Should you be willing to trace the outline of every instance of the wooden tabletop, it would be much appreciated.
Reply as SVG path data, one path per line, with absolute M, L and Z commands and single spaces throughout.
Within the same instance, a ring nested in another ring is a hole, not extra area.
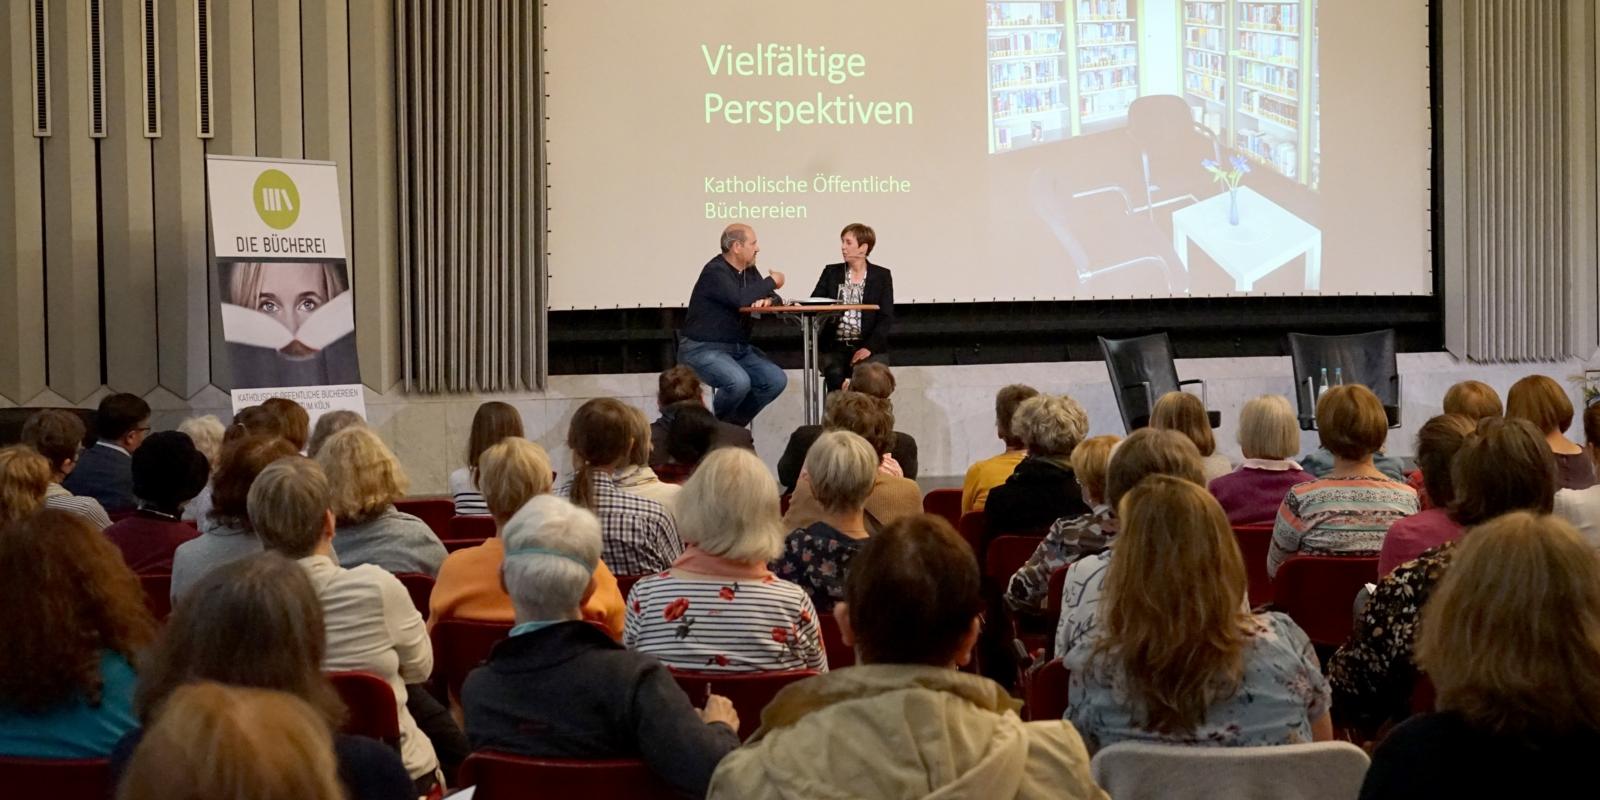
M 880 305 L 840 305 L 830 304 L 826 305 L 810 304 L 790 304 L 790 305 L 755 307 L 743 307 L 739 309 L 741 313 L 764 313 L 775 312 L 798 313 L 811 313 L 859 311 L 880 311 Z

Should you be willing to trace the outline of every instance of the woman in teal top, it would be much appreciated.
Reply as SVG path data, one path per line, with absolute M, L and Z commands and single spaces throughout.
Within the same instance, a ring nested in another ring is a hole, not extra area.
M 124 563 L 117 548 L 80 518 L 61 511 L 45 510 L 0 529 L 0 629 L 8 632 L 0 652 L 0 756 L 69 759 L 106 757 L 120 738 L 139 724 L 132 708 L 136 679 L 132 663 L 135 654 L 151 643 L 156 629 L 137 579 Z

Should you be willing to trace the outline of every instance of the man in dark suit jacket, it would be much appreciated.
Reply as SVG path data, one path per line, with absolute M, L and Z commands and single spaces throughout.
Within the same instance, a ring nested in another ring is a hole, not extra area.
M 877 305 L 878 311 L 849 312 L 838 318 L 830 320 L 822 327 L 818 346 L 822 371 L 829 391 L 839 390 L 854 365 L 868 361 L 887 364 L 889 341 L 894 319 L 894 301 L 892 275 L 887 268 L 869 263 L 867 259 L 876 243 L 875 231 L 863 224 L 853 223 L 841 232 L 841 253 L 846 261 L 825 266 L 812 293 L 813 297 L 833 298 L 849 305 Z
M 786 493 L 794 491 L 808 451 L 824 430 L 824 425 L 802 425 L 793 432 L 778 463 L 778 478 Z M 888 402 L 896 386 L 894 376 L 887 366 L 873 362 L 864 362 L 856 365 L 846 386 L 849 391 L 859 392 Z M 915 479 L 918 471 L 918 452 L 916 440 L 905 432 L 895 431 L 893 447 L 890 454 L 900 466 L 904 478 Z
M 143 399 L 133 394 L 122 393 L 108 396 L 99 404 L 95 419 L 96 442 L 81 454 L 74 469 L 63 482 L 63 486 L 74 495 L 94 497 L 110 513 L 135 510 L 138 503 L 133 490 L 132 454 L 142 443 L 150 431 L 151 408 Z
M 691 406 L 704 408 L 703 385 L 692 369 L 678 364 L 661 373 L 658 379 L 658 408 L 662 416 L 650 424 L 651 446 L 650 467 L 659 467 L 674 461 L 669 448 L 669 436 L 681 410 Z M 752 433 L 749 429 L 718 420 L 713 420 L 708 449 L 724 446 L 733 446 L 754 450 Z

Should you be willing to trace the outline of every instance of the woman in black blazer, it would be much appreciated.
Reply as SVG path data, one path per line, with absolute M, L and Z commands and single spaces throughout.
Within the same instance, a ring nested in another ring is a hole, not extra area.
M 824 324 L 820 333 L 819 350 L 822 370 L 829 392 L 839 389 L 857 362 L 870 361 L 888 364 L 888 344 L 894 318 L 893 282 L 889 269 L 867 262 L 876 241 L 875 231 L 864 224 L 854 223 L 845 227 L 841 233 L 841 253 L 846 261 L 825 267 L 812 293 L 813 297 L 835 298 L 843 304 L 878 305 L 879 311 L 849 312 Z

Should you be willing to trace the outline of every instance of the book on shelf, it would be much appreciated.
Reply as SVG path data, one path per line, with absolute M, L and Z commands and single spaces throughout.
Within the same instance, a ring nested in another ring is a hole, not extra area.
M 1128 5 L 1129 0 L 1078 0 L 1077 10 L 1079 18 L 1107 18 L 1122 19 L 1130 17 Z
M 1298 33 L 1299 23 L 1299 8 L 1297 4 L 1240 2 L 1237 7 L 1236 18 L 1240 27 L 1292 34 Z
M 1220 3 L 1210 2 L 1184 2 L 1184 18 L 1187 23 L 1194 24 L 1218 26 L 1222 25 L 1223 13 L 1223 8 Z
M 1058 9 L 1059 2 L 990 2 L 987 7 L 988 25 L 994 27 L 1059 24 Z

